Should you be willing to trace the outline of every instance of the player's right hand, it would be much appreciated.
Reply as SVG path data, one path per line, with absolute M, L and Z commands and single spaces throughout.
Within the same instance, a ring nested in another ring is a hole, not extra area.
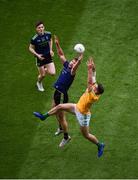
M 38 54 L 37 56 L 39 60 L 44 60 L 45 59 L 42 54 Z
M 93 69 L 94 67 L 94 62 L 92 57 L 90 57 L 87 62 L 87 65 L 89 69 Z

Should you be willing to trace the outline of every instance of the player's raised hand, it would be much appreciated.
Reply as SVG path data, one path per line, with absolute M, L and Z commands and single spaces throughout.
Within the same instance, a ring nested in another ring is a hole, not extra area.
M 93 58 L 91 56 L 87 62 L 87 64 L 88 68 L 93 70 L 93 72 L 94 72 L 96 68 L 94 62 Z
M 56 44 L 59 44 L 59 40 L 57 36 L 55 35 L 54 34 L 54 39 Z
M 93 61 L 92 57 L 90 57 L 87 62 L 87 65 L 88 69 L 92 69 L 93 67 Z

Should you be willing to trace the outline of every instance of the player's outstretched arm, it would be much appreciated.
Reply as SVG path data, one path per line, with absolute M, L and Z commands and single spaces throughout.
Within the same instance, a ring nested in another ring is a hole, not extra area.
M 71 72 L 72 75 L 76 75 L 75 74 L 79 66 L 80 65 L 83 58 L 83 54 L 82 53 L 78 55 L 80 56 L 77 57 L 77 59 L 76 63 L 72 69 Z
M 64 63 L 66 60 L 64 53 L 60 45 L 58 37 L 55 35 L 54 34 L 54 38 L 55 42 L 58 55 L 59 56 L 62 63 Z
M 53 41 L 52 36 L 49 43 L 50 50 L 50 54 L 53 58 L 54 55 L 53 48 Z
M 88 91 L 92 91 L 91 90 L 92 83 L 93 85 L 96 81 L 96 75 L 95 77 L 96 73 L 96 68 L 92 57 L 91 56 L 87 62 L 88 72 L 88 73 L 87 83 Z

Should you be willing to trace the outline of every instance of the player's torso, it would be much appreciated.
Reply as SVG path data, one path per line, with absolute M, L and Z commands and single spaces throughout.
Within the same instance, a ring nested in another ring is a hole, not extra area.
M 51 33 L 50 32 L 46 32 L 42 35 L 37 35 L 34 41 L 35 41 L 35 51 L 38 53 L 45 55 L 45 54 L 49 54 L 50 50 L 49 43 L 51 39 Z
M 69 62 L 67 61 L 65 66 L 63 68 L 59 76 L 59 77 L 54 85 L 55 88 L 60 91 L 64 93 L 64 92 L 68 90 L 71 85 L 73 81 L 75 76 L 73 75 L 71 75 L 71 70 L 68 65 L 69 65 Z
M 99 99 L 99 96 L 96 96 L 93 91 L 89 92 L 88 91 L 87 89 L 84 94 L 83 92 L 83 94 L 80 98 L 77 104 L 77 107 L 79 111 L 83 114 L 90 114 L 90 109 L 92 104 Z

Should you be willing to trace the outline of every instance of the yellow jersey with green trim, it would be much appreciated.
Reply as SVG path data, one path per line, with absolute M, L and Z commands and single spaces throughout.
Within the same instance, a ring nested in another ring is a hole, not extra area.
M 76 106 L 80 113 L 85 114 L 91 114 L 90 109 L 93 103 L 97 101 L 99 99 L 100 95 L 97 95 L 93 92 L 95 91 L 90 91 L 89 93 L 87 88 L 84 94 L 83 92 L 83 94 L 80 98 L 77 104 L 76 105 Z

